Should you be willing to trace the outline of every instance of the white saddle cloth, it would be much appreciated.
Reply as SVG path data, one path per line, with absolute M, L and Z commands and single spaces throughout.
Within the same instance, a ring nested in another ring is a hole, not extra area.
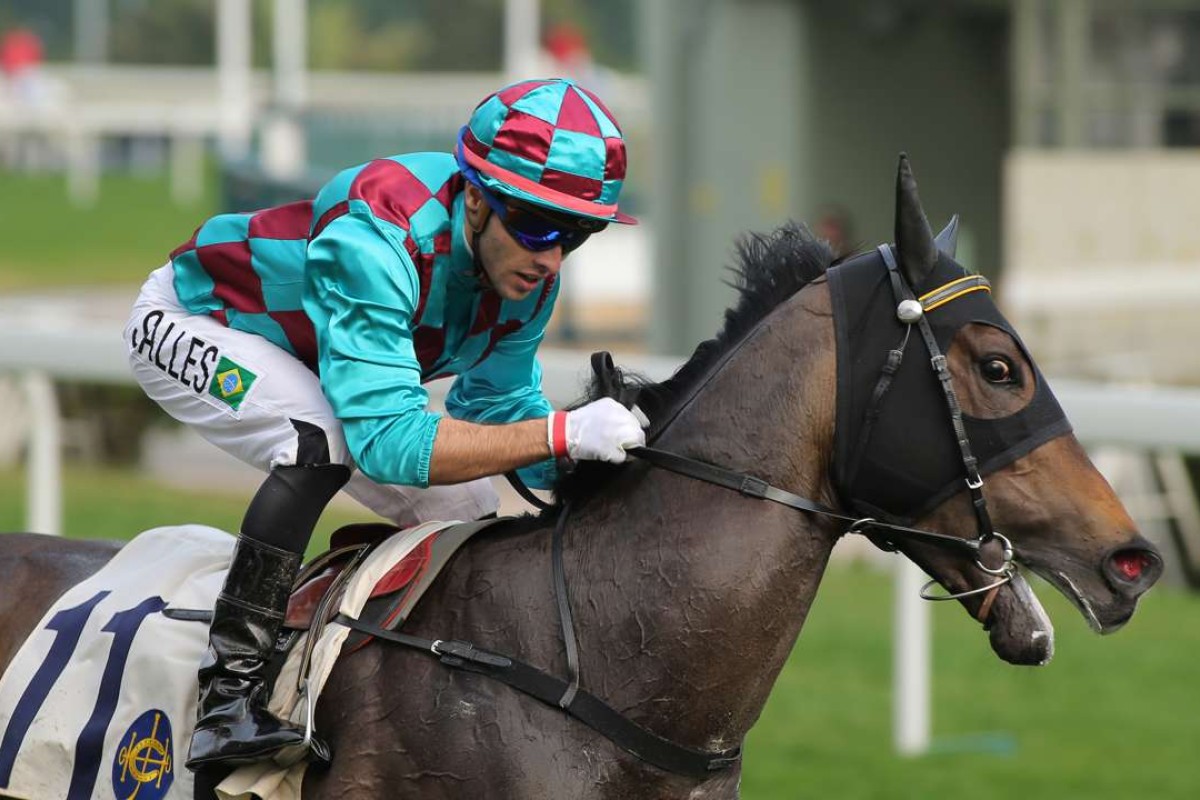
M 235 539 L 227 533 L 202 525 L 156 528 L 137 536 L 94 576 L 66 592 L 38 624 L 0 680 L 0 793 L 38 800 L 129 800 L 184 800 L 193 796 L 192 774 L 183 766 L 196 712 L 196 671 L 207 642 L 207 626 L 200 622 L 172 620 L 160 613 L 163 608 L 211 609 L 224 580 Z
M 235 538 L 211 527 L 189 525 L 151 529 L 134 538 L 101 571 L 69 591 L 48 611 L 0 679 L 0 797 L 21 800 L 192 800 L 195 785 L 184 764 L 196 715 L 198 665 L 207 646 L 207 624 L 164 617 L 163 608 L 212 610 L 230 564 Z M 397 534 L 369 555 L 349 583 L 339 610 L 357 618 L 377 581 L 426 537 L 454 522 L 430 522 Z M 298 800 L 306 764 L 283 770 L 268 762 L 236 770 L 217 790 L 222 800 Z M 303 638 L 285 663 L 270 703 L 271 710 L 303 725 L 306 706 L 296 690 Z M 309 674 L 315 703 L 350 629 L 332 624 L 321 631 Z

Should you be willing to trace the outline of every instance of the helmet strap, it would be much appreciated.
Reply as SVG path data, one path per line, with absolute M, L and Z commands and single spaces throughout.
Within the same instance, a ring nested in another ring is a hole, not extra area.
M 490 280 L 483 266 L 481 255 L 480 239 L 492 215 L 491 208 L 485 204 L 483 221 L 478 228 L 471 226 L 472 234 L 472 248 L 473 266 L 477 280 L 485 290 L 492 288 Z

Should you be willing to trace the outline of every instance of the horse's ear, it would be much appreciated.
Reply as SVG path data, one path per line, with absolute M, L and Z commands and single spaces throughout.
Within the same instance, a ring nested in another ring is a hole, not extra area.
M 949 258 L 954 259 L 956 255 L 957 240 L 959 224 L 959 214 L 954 214 L 946 226 L 935 238 L 935 242 L 938 250 Z
M 914 177 L 906 153 L 900 154 L 896 188 L 895 240 L 899 263 L 910 285 L 914 288 L 921 285 L 932 270 L 936 262 L 938 250 L 926 216 L 921 206 Z

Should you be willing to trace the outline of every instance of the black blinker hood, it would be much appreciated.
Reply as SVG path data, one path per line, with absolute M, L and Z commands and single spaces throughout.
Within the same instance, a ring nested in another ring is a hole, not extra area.
M 890 352 L 905 340 L 905 325 L 896 318 L 897 303 L 886 263 L 877 250 L 841 263 L 828 272 L 835 324 L 837 355 L 837 413 L 834 456 L 834 482 L 844 505 L 856 514 L 909 525 L 967 486 L 963 457 L 955 437 L 947 402 L 919 330 L 911 331 L 899 369 L 886 395 L 877 405 L 878 419 L 865 426 L 872 398 Z M 1046 442 L 1070 432 L 1070 424 L 1031 357 L 1036 387 L 1032 400 L 1018 412 L 1000 419 L 978 419 L 964 414 L 965 427 L 982 476 L 997 471 Z M 987 291 L 972 291 L 925 313 L 939 347 L 944 355 L 958 329 L 974 321 L 994 326 L 1010 334 L 1028 357 L 1028 352 Z M 917 298 L 969 274 L 945 253 L 938 253 L 938 260 L 923 284 L 912 288 Z M 851 467 L 865 429 L 867 437 L 857 469 Z

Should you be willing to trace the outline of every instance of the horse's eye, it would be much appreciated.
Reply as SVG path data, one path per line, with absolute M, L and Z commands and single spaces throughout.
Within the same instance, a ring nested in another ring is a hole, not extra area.
M 997 356 L 992 356 L 980 362 L 980 372 L 986 381 L 996 384 L 1004 384 L 1013 382 L 1013 368 L 1010 362 L 1005 358 Z

